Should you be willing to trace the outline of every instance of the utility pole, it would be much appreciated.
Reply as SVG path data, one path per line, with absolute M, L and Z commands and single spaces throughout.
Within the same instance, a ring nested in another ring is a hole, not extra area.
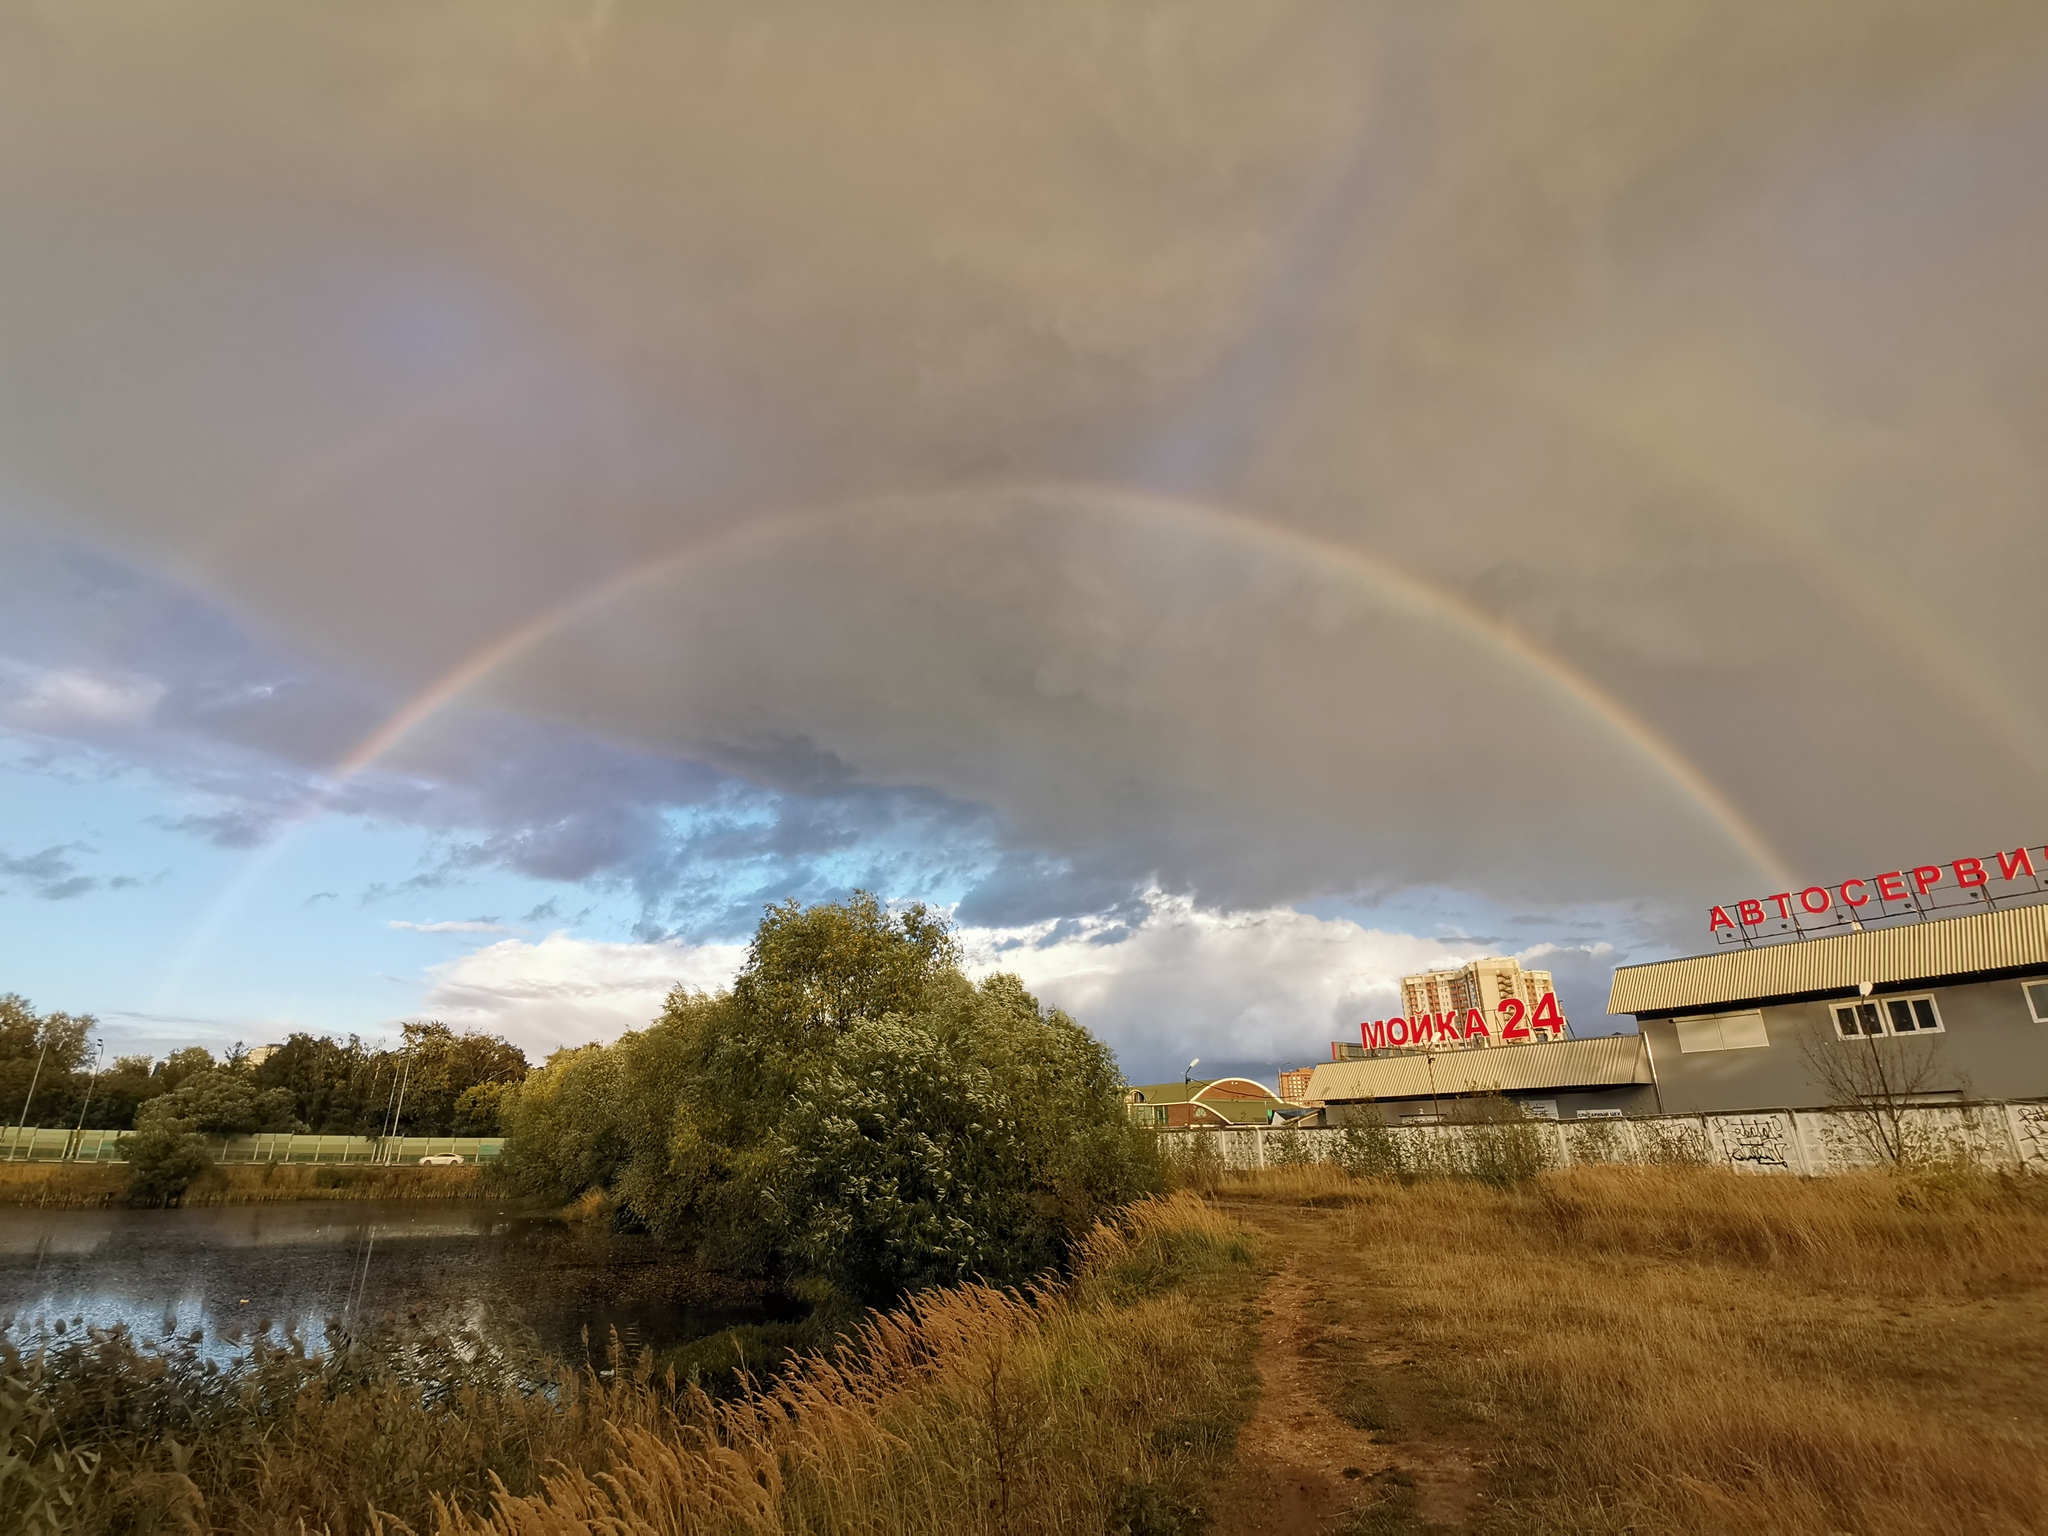
M 34 1092 L 39 1082 L 40 1071 L 47 1053 L 47 1038 L 39 1052 L 35 1070 L 15 1130 L 15 1134 L 10 1143 L 8 1162 L 14 1161 L 22 1132 L 25 1126 L 26 1118 Z

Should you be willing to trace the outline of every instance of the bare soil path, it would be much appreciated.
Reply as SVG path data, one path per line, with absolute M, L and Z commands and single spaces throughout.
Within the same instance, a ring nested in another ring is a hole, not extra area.
M 1255 1361 L 1261 1384 L 1260 1400 L 1238 1441 L 1238 1464 L 1232 1494 L 1217 1512 L 1221 1536 L 1320 1536 L 1336 1532 L 1389 1536 L 1467 1530 L 1474 1514 L 1480 1467 L 1472 1445 L 1437 1413 L 1424 1390 L 1415 1346 L 1375 1303 L 1385 1284 L 1337 1243 L 1329 1210 L 1247 1202 L 1232 1211 L 1265 1232 L 1282 1258 L 1259 1303 L 1264 1314 Z

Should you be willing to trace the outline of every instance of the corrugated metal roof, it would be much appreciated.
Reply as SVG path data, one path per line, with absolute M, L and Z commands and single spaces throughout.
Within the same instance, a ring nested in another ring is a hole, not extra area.
M 1429 1095 L 1648 1084 L 1652 1079 L 1640 1036 L 1632 1034 L 1439 1053 L 1434 1056 L 1434 1090 L 1430 1063 L 1419 1053 L 1316 1066 L 1305 1099 L 1318 1102 L 1425 1097 Z
M 2048 906 L 2036 905 L 1770 945 L 1617 968 L 1608 1011 L 1639 1015 L 1853 990 L 1866 980 L 1879 985 L 1924 982 L 1946 977 L 2048 964 Z

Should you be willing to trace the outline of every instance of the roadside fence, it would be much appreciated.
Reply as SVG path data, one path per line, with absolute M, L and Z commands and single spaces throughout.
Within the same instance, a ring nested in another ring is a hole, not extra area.
M 459 1155 L 465 1163 L 489 1162 L 502 1152 L 504 1138 L 380 1137 L 298 1134 L 207 1136 L 218 1162 L 226 1164 L 294 1163 L 299 1164 L 408 1164 L 430 1155 Z M 0 1162 L 55 1162 L 116 1163 L 125 1161 L 118 1143 L 127 1131 L 0 1127 Z

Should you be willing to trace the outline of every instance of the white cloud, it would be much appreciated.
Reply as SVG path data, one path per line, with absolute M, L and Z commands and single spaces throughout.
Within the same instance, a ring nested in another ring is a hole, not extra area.
M 669 989 L 678 984 L 711 990 L 729 984 L 745 954 L 745 945 L 686 945 L 678 943 L 612 943 L 580 940 L 558 931 L 535 943 L 512 937 L 480 948 L 433 969 L 421 1010 L 454 1026 L 501 1034 L 538 1056 L 560 1046 L 610 1039 L 653 1021 Z
M 1152 892 L 1145 918 L 1112 943 L 1114 924 L 1098 918 L 1068 924 L 1054 939 L 1055 925 L 1013 930 L 967 929 L 961 935 L 971 973 L 1016 972 L 1042 1000 L 1062 1007 L 1111 1044 L 1132 1076 L 1144 1077 L 1179 1068 L 1192 1056 L 1213 1064 L 1326 1060 L 1331 1039 L 1354 1037 L 1358 1019 L 1398 1009 L 1399 977 L 1428 966 L 1454 963 L 1485 952 L 1482 946 L 1448 946 L 1440 939 L 1366 928 L 1347 919 L 1325 919 L 1283 907 L 1228 915 L 1202 910 L 1186 899 Z
M 163 685 L 153 680 L 71 668 L 43 671 L 31 678 L 14 700 L 9 711 L 19 723 L 35 728 L 90 726 L 125 727 L 139 724 L 147 719 L 165 692 Z
M 477 934 L 486 933 L 511 934 L 517 930 L 499 923 L 477 920 L 451 921 L 439 921 L 420 923 L 403 920 L 393 920 L 387 925 L 393 929 L 432 934 L 458 933 L 463 934 Z
M 1062 1007 L 1115 1048 L 1127 1074 L 1140 1081 L 1177 1073 L 1191 1056 L 1213 1066 L 1300 1063 L 1326 1059 L 1331 1039 L 1354 1039 L 1357 1021 L 1399 1010 L 1398 983 L 1404 974 L 1500 951 L 1482 945 L 1383 930 L 1281 908 L 1223 915 L 1155 890 L 1140 921 L 1127 927 L 1102 916 L 1027 928 L 962 928 L 959 934 L 969 975 L 1015 972 L 1042 1001 Z M 436 967 L 421 1009 L 452 1024 L 503 1034 L 533 1053 L 612 1037 L 653 1020 L 668 990 L 678 983 L 711 991 L 729 985 L 745 957 L 745 946 L 588 942 L 559 931 L 536 943 L 511 937 Z M 1519 954 L 1526 964 L 1556 970 L 1561 982 L 1583 973 L 1603 987 L 1616 957 L 1612 947 L 1538 945 Z M 1596 1020 L 1573 1020 L 1580 1032 Z

